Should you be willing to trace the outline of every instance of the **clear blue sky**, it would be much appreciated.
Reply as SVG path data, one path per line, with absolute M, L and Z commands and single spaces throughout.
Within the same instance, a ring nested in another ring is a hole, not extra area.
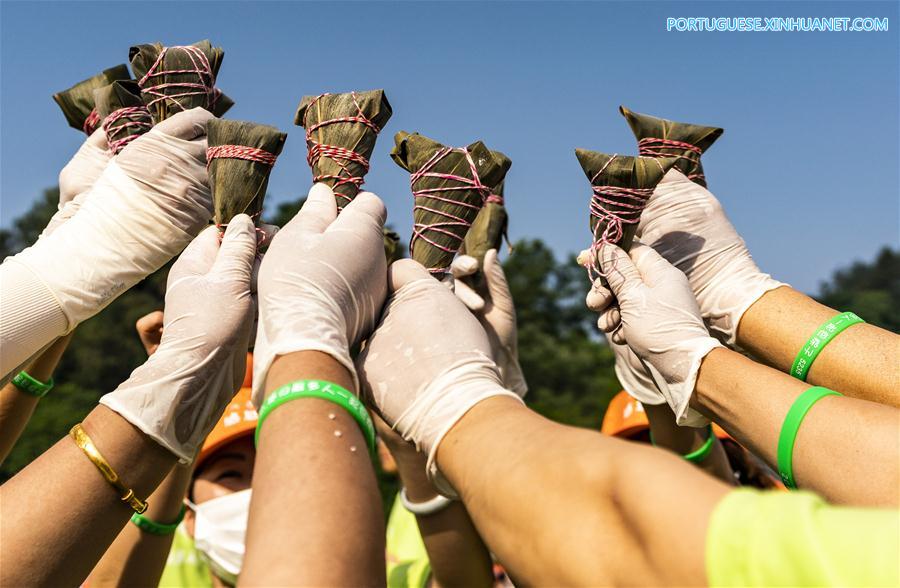
M 418 131 L 448 144 L 464 144 L 478 138 L 510 155 L 514 163 L 506 183 L 512 238 L 541 237 L 561 255 L 577 251 L 588 242 L 587 211 L 590 190 L 573 154 L 574 147 L 633 154 L 637 147 L 617 105 L 673 119 L 724 126 L 726 133 L 703 159 L 710 185 L 765 271 L 810 292 L 837 267 L 872 256 L 883 244 L 897 245 L 899 216 L 898 71 L 898 2 L 740 3 L 735 2 L 665 3 L 622 2 L 540 3 L 296 3 L 238 2 L 182 3 L 18 3 L 0 2 L 2 21 L 0 123 L 2 146 L 2 226 L 8 226 L 55 178 L 84 137 L 68 127 L 51 94 L 110 65 L 127 61 L 128 46 L 142 42 L 184 44 L 207 38 L 227 50 L 218 85 L 238 103 L 227 116 L 275 125 L 289 132 L 288 142 L 271 178 L 271 204 L 304 194 L 310 181 L 301 129 L 291 123 L 302 94 L 385 88 L 395 112 L 377 146 L 367 186 L 385 199 L 393 225 L 408 236 L 412 205 L 407 175 L 387 157 L 396 130 Z M 889 16 L 888 33 L 666 33 L 666 16 Z

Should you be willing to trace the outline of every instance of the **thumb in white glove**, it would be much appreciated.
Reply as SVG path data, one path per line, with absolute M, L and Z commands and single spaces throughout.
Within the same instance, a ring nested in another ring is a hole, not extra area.
M 277 356 L 299 351 L 319 351 L 331 355 L 347 369 L 358 385 L 355 368 L 350 357 L 350 348 L 367 336 L 374 326 L 386 296 L 386 266 L 382 230 L 386 217 L 386 210 L 381 200 L 373 194 L 362 191 L 338 216 L 333 192 L 326 184 L 315 184 L 302 209 L 272 240 L 259 272 L 259 320 L 254 357 L 253 401 L 257 407 L 262 403 L 268 369 Z
M 491 249 L 484 255 L 483 272 L 487 296 L 482 296 L 462 278 L 474 274 L 478 268 L 478 262 L 476 258 L 466 255 L 457 256 L 451 265 L 451 273 L 454 279 L 454 293 L 478 319 L 488 336 L 490 343 L 493 357 L 499 368 L 503 385 L 520 396 L 524 396 L 528 388 L 518 360 L 517 345 L 517 327 L 515 307 L 505 274 L 499 261 L 497 249 Z
M 490 343 L 481 325 L 447 287 L 435 279 L 417 261 L 401 260 L 392 264 L 389 270 L 392 294 L 380 323 L 369 339 L 357 362 L 366 400 L 396 432 L 428 455 L 428 473 L 440 493 L 455 498 L 455 491 L 439 473 L 435 459 L 440 442 L 457 421 L 477 403 L 492 396 L 502 395 L 520 399 L 518 395 L 502 387 L 496 365 L 492 359 Z
M 620 318 L 613 334 L 613 341 L 627 343 L 648 369 L 653 380 L 675 414 L 679 425 L 702 426 L 707 423 L 706 419 L 688 407 L 703 357 L 721 344 L 710 336 L 701 318 L 698 306 L 685 276 L 651 248 L 636 243 L 628 254 L 615 245 L 606 245 L 601 249 L 600 262 L 610 287 L 618 302 L 618 309 L 607 309 L 607 313 L 619 312 Z M 606 325 L 614 324 L 614 320 L 601 317 Z
M 253 222 L 243 213 L 231 220 L 219 246 L 218 229 L 210 226 L 194 240 L 174 264 L 168 278 L 162 339 L 154 354 L 113 392 L 102 397 L 100 401 L 178 457 L 182 463 L 190 462 L 243 381 L 252 319 L 251 278 L 257 247 L 257 238 Z

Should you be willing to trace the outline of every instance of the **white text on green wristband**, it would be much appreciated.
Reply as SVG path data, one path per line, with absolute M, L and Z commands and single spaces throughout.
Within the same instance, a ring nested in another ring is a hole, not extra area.
M 370 454 L 374 455 L 375 449 L 375 431 L 374 424 L 364 405 L 354 394 L 334 383 L 320 380 L 299 380 L 282 386 L 271 393 L 263 402 L 260 408 L 255 435 L 255 441 L 258 446 L 260 432 L 264 422 L 271 412 L 281 405 L 300 398 L 318 398 L 332 402 L 342 407 L 352 416 L 359 426 L 366 440 Z
M 853 325 L 864 321 L 852 312 L 844 312 L 834 317 L 819 327 L 802 348 L 796 357 L 791 367 L 790 375 L 805 382 L 813 362 L 826 345 L 845 329 Z

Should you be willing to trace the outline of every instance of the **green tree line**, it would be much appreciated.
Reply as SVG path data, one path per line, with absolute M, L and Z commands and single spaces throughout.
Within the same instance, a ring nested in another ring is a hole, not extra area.
M 613 370 L 613 355 L 594 326 L 595 317 L 583 305 L 588 286 L 584 270 L 576 264 L 571 254 L 560 260 L 540 238 L 517 241 L 504 263 L 518 315 L 520 360 L 530 389 L 526 401 L 535 410 L 558 422 L 598 429 L 609 400 L 620 388 Z M 134 329 L 137 318 L 162 307 L 169 264 L 115 300 L 107 309 L 78 327 L 71 344 L 56 373 L 57 387 L 41 402 L 19 442 L 0 470 L 0 478 L 4 481 L 52 445 L 95 406 L 98 399 L 127 378 L 132 370 L 147 358 Z M 858 263 L 839 271 L 821 287 L 819 300 L 835 308 L 854 311 L 871 323 L 896 331 L 900 330 L 900 252 L 885 247 L 871 263 Z M 0 257 L 11 255 L 32 244 L 55 211 L 58 200 L 58 189 L 50 189 L 24 214 L 13 221 L 8 229 L 0 229 Z M 302 207 L 303 198 L 281 204 L 267 216 L 269 222 L 282 226 Z

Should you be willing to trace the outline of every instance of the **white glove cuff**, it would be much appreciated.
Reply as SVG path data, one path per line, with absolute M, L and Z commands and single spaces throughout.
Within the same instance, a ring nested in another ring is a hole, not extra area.
M 24 363 L 36 352 L 68 330 L 68 321 L 58 300 L 44 282 L 33 271 L 12 256 L 0 266 L 0 297 L 2 309 L 0 313 L 0 347 L 3 351 L 0 355 L 0 371 L 4 377 Z
M 416 396 L 416 400 L 396 421 L 394 427 L 405 439 L 414 441 L 418 448 L 428 453 L 426 473 L 439 493 L 450 498 L 458 498 L 456 491 L 439 470 L 436 461 L 437 450 L 444 437 L 461 418 L 476 404 L 492 396 L 508 396 L 522 402 L 518 395 L 502 387 L 493 360 L 479 353 L 479 358 L 474 360 L 469 356 L 457 362 L 441 375 L 434 379 L 428 387 Z
M 661 405 L 666 403 L 666 399 L 655 385 L 652 380 L 648 383 L 640 381 L 634 374 L 630 367 L 621 365 L 621 360 L 617 357 L 614 368 L 615 373 L 619 382 L 628 395 L 645 405 Z
M 726 318 L 728 335 L 725 344 L 732 348 L 737 348 L 737 343 L 736 341 L 738 328 L 741 320 L 746 311 L 764 295 L 768 292 L 783 286 L 789 285 L 774 279 L 768 274 L 759 274 L 753 282 L 744 286 L 754 293 L 753 296 L 747 296 L 743 304 L 735 308 L 733 312 Z
M 696 385 L 696 382 L 703 359 L 714 349 L 723 347 L 722 343 L 711 337 L 704 337 L 686 341 L 680 346 L 681 352 L 689 356 L 690 361 L 685 378 L 681 381 L 667 382 L 654 366 L 647 362 L 647 366 L 653 378 L 675 415 L 677 425 L 699 427 L 710 423 L 707 419 L 689 407 L 690 400 Z

